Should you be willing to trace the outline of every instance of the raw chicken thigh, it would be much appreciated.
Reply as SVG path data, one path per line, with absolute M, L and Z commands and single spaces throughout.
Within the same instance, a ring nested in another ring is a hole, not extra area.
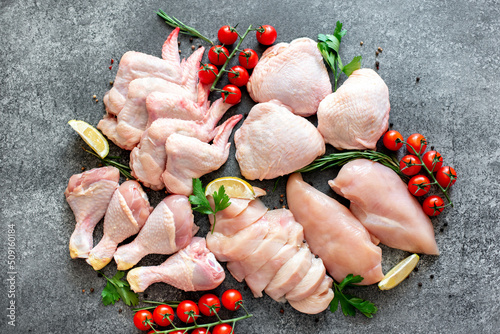
M 337 91 L 327 96 L 320 104 L 318 110 L 318 130 L 323 135 L 325 142 L 339 149 L 375 149 L 377 141 L 387 129 L 390 108 L 388 87 L 380 76 L 373 70 L 364 68 L 354 71 Z
M 260 179 L 271 179 L 288 174 L 309 164 L 318 156 L 324 154 L 325 148 L 323 138 L 314 125 L 304 118 L 294 115 L 288 108 L 278 101 L 274 100 L 269 102 L 256 104 L 251 110 L 240 129 L 236 131 L 234 139 L 236 147 L 236 155 L 242 175 L 249 180 Z
M 215 258 L 213 254 L 206 248 L 206 243 L 204 238 L 194 237 L 188 246 L 170 257 L 162 264 L 158 266 L 144 267 L 133 268 L 127 275 L 127 280 L 130 284 L 131 288 L 134 292 L 142 292 L 153 283 L 160 282 L 164 282 L 184 291 L 204 291 L 214 289 L 220 285 L 225 278 L 224 270 Z
M 410 194 L 406 185 L 395 172 L 379 163 L 363 159 L 359 159 L 350 162 L 342 167 L 337 177 L 329 183 L 333 190 L 351 201 L 351 211 L 369 231 L 385 245 L 411 252 L 438 255 L 439 253 L 434 234 L 434 230 L 430 219 L 423 211 L 421 206 L 415 197 Z
M 87 258 L 93 246 L 93 231 L 98 222 L 103 218 L 113 194 L 118 186 L 119 176 L 119 170 L 114 167 L 102 167 L 73 175 L 70 179 L 65 194 L 66 199 L 74 213 L 76 221 L 75 229 L 70 239 L 69 246 L 70 254 L 72 258 Z
M 131 236 L 138 233 L 146 221 L 153 209 L 149 204 L 148 197 L 140 185 L 137 181 L 126 181 L 115 191 L 107 209 L 104 221 L 104 234 L 101 240 L 90 252 L 87 262 L 96 270 L 100 270 L 111 261 L 119 243 Z
M 349 274 L 360 275 L 364 278 L 362 285 L 368 285 L 378 282 L 384 277 L 381 267 L 381 249 L 372 243 L 369 232 L 347 208 L 332 198 L 319 191 L 302 180 L 300 173 L 295 173 L 289 177 L 287 184 L 287 200 L 289 207 L 295 218 L 304 228 L 305 237 L 313 252 L 323 260 L 329 273 L 336 281 L 340 282 Z
M 290 107 L 295 115 L 308 116 L 316 113 L 319 104 L 332 90 L 329 76 L 316 42 L 308 38 L 298 38 L 289 43 L 280 43 L 266 49 L 254 70 L 246 87 L 252 99 L 257 102 L 267 102 L 275 99 Z
M 150 215 L 137 237 L 129 244 L 121 246 L 118 248 L 114 256 L 118 270 L 126 270 L 132 267 L 136 264 L 145 256 L 149 254 L 172 254 L 188 245 L 190 243 L 193 236 L 197 232 L 198 228 L 194 223 L 194 219 L 188 197 L 179 195 L 172 195 L 166 197 L 154 210 Z

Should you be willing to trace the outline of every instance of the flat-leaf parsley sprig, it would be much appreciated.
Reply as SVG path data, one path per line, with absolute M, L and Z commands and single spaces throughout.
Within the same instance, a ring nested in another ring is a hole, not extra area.
M 113 304 L 121 299 L 122 299 L 125 304 L 129 306 L 136 306 L 139 301 L 138 294 L 133 292 L 130 288 L 130 284 L 126 281 L 122 281 L 121 278 L 123 278 L 125 274 L 123 271 L 119 271 L 111 278 L 109 278 L 100 271 L 98 272 L 105 277 L 107 281 L 107 285 L 103 290 L 101 294 L 103 304 L 106 305 Z
M 351 286 L 356 283 L 360 283 L 364 278 L 359 275 L 353 276 L 353 274 L 349 274 L 342 282 L 338 284 L 335 282 L 333 283 L 334 287 L 334 292 L 335 296 L 330 305 L 330 310 L 333 314 L 338 308 L 339 302 L 345 316 L 354 316 L 357 310 L 369 318 L 372 318 L 374 314 L 379 310 L 373 303 L 351 295 L 342 293 L 342 290 L 347 286 Z

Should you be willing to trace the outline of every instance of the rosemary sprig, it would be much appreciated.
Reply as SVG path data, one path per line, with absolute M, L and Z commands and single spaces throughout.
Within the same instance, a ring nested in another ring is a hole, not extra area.
M 179 27 L 181 32 L 182 33 L 195 37 L 201 38 L 203 40 L 211 44 L 211 45 L 215 45 L 214 44 L 211 40 L 200 33 L 199 31 L 192 27 L 188 26 L 176 18 L 172 16 L 167 15 L 164 11 L 160 9 L 156 14 L 162 18 L 163 19 L 164 19 L 167 24 L 175 28 Z
M 122 164 L 113 160 L 120 159 L 120 157 L 111 156 L 105 157 L 107 158 L 102 158 L 94 152 L 88 150 L 83 147 L 82 147 L 84 151 L 97 157 L 103 164 L 108 166 L 112 166 L 118 169 L 123 176 L 130 180 L 135 180 L 135 179 L 131 174 L 130 172 L 131 170 L 129 166 Z

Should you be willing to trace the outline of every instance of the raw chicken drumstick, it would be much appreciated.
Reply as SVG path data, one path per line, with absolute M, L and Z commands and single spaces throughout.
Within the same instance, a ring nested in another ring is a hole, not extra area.
M 118 270 L 125 270 L 129 269 L 139 262 L 143 257 L 149 254 L 172 254 L 188 245 L 198 228 L 194 223 L 194 217 L 192 213 L 190 202 L 186 196 L 178 195 L 172 195 L 167 197 L 161 202 L 160 202 L 150 215 L 136 238 L 129 244 L 118 247 L 114 257 Z
M 104 220 L 104 234 L 101 240 L 91 251 L 86 261 L 96 270 L 100 270 L 111 261 L 119 243 L 131 236 L 138 233 L 146 221 L 153 209 L 149 204 L 148 197 L 140 185 L 137 181 L 126 181 L 115 191 L 107 210 Z
M 184 291 L 204 291 L 214 289 L 220 285 L 225 278 L 224 270 L 215 258 L 213 254 L 206 248 L 206 243 L 204 238 L 194 237 L 188 246 L 170 257 L 162 264 L 158 266 L 140 267 L 132 269 L 127 275 L 127 280 L 130 284 L 131 288 L 134 292 L 142 292 L 153 283 L 161 282 L 169 284 Z
M 436 242 L 432 222 L 424 212 L 417 199 L 408 192 L 407 186 L 393 170 L 379 163 L 364 159 L 357 159 L 343 166 L 335 179 L 328 182 L 335 192 L 351 201 L 350 208 L 352 212 L 366 228 L 369 232 L 387 246 L 415 253 L 438 255 L 439 251 Z
M 76 221 L 75 230 L 71 236 L 69 244 L 70 256 L 73 258 L 87 258 L 90 251 L 93 245 L 93 232 L 96 225 L 103 217 L 113 194 L 118 186 L 119 176 L 119 170 L 114 167 L 102 167 L 73 175 L 70 179 L 65 194 L 66 199 L 74 213 Z
M 288 179 L 286 191 L 287 203 L 296 220 L 303 226 L 305 237 L 313 252 L 323 260 L 329 273 L 336 281 L 340 282 L 349 274 L 360 275 L 365 279 L 360 283 L 367 285 L 377 283 L 384 277 L 381 266 L 382 250 L 372 242 L 370 234 L 366 229 L 348 209 L 334 199 L 324 194 L 302 180 L 300 173 L 294 173 Z
M 390 107 L 388 87 L 380 76 L 373 70 L 364 68 L 354 71 L 337 91 L 327 96 L 320 104 L 318 110 L 318 130 L 323 135 L 325 142 L 339 149 L 375 149 L 377 141 L 388 128 L 388 123 Z

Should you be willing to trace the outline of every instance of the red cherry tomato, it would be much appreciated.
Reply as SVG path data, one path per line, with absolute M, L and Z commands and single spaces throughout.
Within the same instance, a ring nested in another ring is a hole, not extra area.
M 196 328 L 198 329 L 194 329 L 191 333 L 192 334 L 212 334 L 205 328 Z
M 454 184 L 457 178 L 457 175 L 455 171 L 452 167 L 448 166 L 444 166 L 437 171 L 436 175 L 436 179 L 439 184 L 445 189 L 449 187 Z
M 429 151 L 424 154 L 422 158 L 422 162 L 423 162 L 429 171 L 433 172 L 437 171 L 442 167 L 443 161 L 442 156 L 436 151 Z
M 216 66 L 212 64 L 202 64 L 198 71 L 199 81 L 204 84 L 212 84 L 215 80 L 218 73 L 218 70 Z
M 402 147 L 403 143 L 403 138 L 401 134 L 397 131 L 395 130 L 391 130 L 387 132 L 386 132 L 384 136 L 383 137 L 383 143 L 386 148 L 393 151 L 397 151 L 398 150 Z
M 133 318 L 134 325 L 140 330 L 144 331 L 152 328 L 149 323 L 153 324 L 153 318 L 151 313 L 147 310 L 143 310 L 136 312 Z
M 418 174 L 420 172 L 421 168 L 419 159 L 416 156 L 412 155 L 406 155 L 401 159 L 400 164 L 400 169 L 403 174 L 410 176 Z
M 256 29 L 256 37 L 258 42 L 264 45 L 269 45 L 273 44 L 276 40 L 277 36 L 277 33 L 274 27 L 269 25 L 263 25 Z
M 223 65 L 226 61 L 229 56 L 229 53 L 227 49 L 223 46 L 219 45 L 216 45 L 211 47 L 208 53 L 208 58 L 211 63 L 218 66 Z
M 430 196 L 425 199 L 422 206 L 425 214 L 429 216 L 436 216 L 440 214 L 444 209 L 444 202 L 442 198 L 438 196 L 434 195 Z
M 198 303 L 198 306 L 201 313 L 206 316 L 214 316 L 220 310 L 221 306 L 219 298 L 216 295 L 212 294 L 204 294 L 200 299 Z
M 244 67 L 237 65 L 231 68 L 228 73 L 228 78 L 230 83 L 235 85 L 239 87 L 244 86 L 246 85 L 249 79 L 249 75 L 247 70 Z
M 230 104 L 236 104 L 240 102 L 241 100 L 241 92 L 240 90 L 237 86 L 230 84 L 223 87 L 222 92 L 222 97 L 224 102 Z
M 232 332 L 232 327 L 228 324 L 218 324 L 220 325 L 216 325 L 213 330 L 213 334 L 231 334 Z
M 411 135 L 410 135 L 407 140 L 407 146 L 406 144 L 407 149 L 410 154 L 416 154 L 415 152 L 422 154 L 424 153 L 427 147 L 427 142 L 424 136 L 420 134 L 416 133 Z
M 194 322 L 195 318 L 199 317 L 199 311 L 198 307 L 195 302 L 188 300 L 183 300 L 178 306 L 176 311 L 178 318 L 182 321 L 186 323 L 190 323 Z
M 418 196 L 422 196 L 428 193 L 430 189 L 430 182 L 428 178 L 426 176 L 422 175 L 417 175 L 413 177 L 412 177 L 408 183 L 408 188 L 411 194 L 418 197 Z
M 164 327 L 169 326 L 174 319 L 175 315 L 175 313 L 171 307 L 167 305 L 163 304 L 157 306 L 154 310 L 153 314 L 153 318 L 154 322 L 160 326 Z
M 221 300 L 224 307 L 229 310 L 234 311 L 240 308 L 240 305 L 242 301 L 242 296 L 240 292 L 234 289 L 229 289 L 223 293 Z
M 247 48 L 240 52 L 238 58 L 240 65 L 247 69 L 253 69 L 257 64 L 259 59 L 257 53 L 253 50 L 249 48 Z
M 218 38 L 221 43 L 226 45 L 230 45 L 234 43 L 238 38 L 238 34 L 235 29 L 235 28 L 228 25 L 226 25 L 221 27 L 218 31 Z
M 183 330 L 175 330 L 177 331 L 173 331 L 168 334 L 185 334 L 187 333 Z

